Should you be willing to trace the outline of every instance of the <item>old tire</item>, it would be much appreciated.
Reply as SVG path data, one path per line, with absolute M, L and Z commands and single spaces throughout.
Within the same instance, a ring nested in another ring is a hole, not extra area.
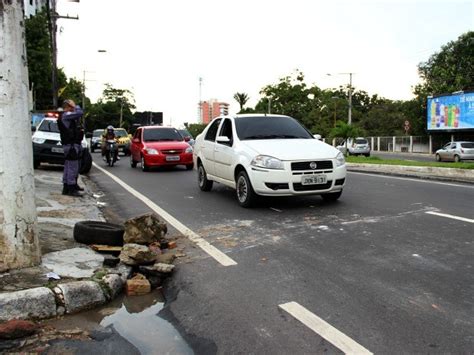
M 84 150 L 80 161 L 80 169 L 79 173 L 82 174 L 87 174 L 91 170 L 92 164 L 92 157 L 89 151 L 88 150 Z
M 80 221 L 75 224 L 73 232 L 74 238 L 77 242 L 85 244 L 100 244 L 114 246 L 123 246 L 123 241 L 124 229 L 122 226 L 110 223 L 98 221 Z

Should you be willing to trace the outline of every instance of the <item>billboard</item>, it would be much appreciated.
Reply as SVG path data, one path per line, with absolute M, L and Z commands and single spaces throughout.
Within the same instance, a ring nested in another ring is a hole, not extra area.
M 427 129 L 431 131 L 448 131 L 465 130 L 467 129 L 474 130 L 474 92 L 469 93 L 461 93 L 443 96 L 428 98 L 427 107 Z

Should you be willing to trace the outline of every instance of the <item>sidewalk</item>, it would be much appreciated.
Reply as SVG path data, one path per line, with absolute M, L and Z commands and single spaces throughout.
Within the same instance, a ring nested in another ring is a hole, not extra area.
M 0 274 L 0 322 L 15 319 L 43 319 L 87 309 L 104 303 L 112 298 L 122 290 L 124 284 L 132 268 L 123 265 L 118 269 L 106 269 L 99 275 L 93 273 L 98 269 L 102 269 L 104 257 L 82 244 L 75 242 L 73 235 L 73 228 L 76 222 L 86 220 L 105 221 L 99 208 L 98 195 L 93 195 L 80 175 L 78 183 L 85 188 L 84 196 L 79 198 L 62 195 L 61 168 L 52 170 L 35 170 L 36 201 L 38 216 L 38 228 L 42 257 L 42 264 L 36 267 L 10 271 Z M 46 276 L 48 272 L 53 272 L 61 278 L 57 280 Z

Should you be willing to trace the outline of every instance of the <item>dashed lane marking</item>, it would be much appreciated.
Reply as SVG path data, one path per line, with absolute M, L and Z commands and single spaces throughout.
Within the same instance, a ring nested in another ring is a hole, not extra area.
M 94 163 L 93 164 L 95 167 L 108 176 L 121 186 L 131 194 L 140 200 L 176 229 L 222 265 L 227 266 L 237 265 L 237 263 L 232 259 L 212 245 L 196 233 L 191 230 L 152 201 L 151 200 L 134 189 L 117 177 Z
M 340 331 L 299 304 L 295 302 L 284 303 L 278 306 L 280 307 L 309 328 L 345 353 L 348 354 L 372 354 L 371 352 Z
M 461 221 L 470 223 L 474 223 L 474 219 L 470 219 L 462 217 L 452 215 L 448 214 L 441 213 L 432 211 L 428 211 L 425 213 L 432 215 L 440 216 L 442 217 L 449 218 Z

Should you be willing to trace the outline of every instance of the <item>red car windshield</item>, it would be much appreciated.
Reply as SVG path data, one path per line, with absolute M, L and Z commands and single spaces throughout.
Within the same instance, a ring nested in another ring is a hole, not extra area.
M 144 142 L 161 141 L 183 141 L 183 137 L 181 135 L 176 129 L 172 128 L 159 128 L 155 129 L 144 129 L 143 138 Z

